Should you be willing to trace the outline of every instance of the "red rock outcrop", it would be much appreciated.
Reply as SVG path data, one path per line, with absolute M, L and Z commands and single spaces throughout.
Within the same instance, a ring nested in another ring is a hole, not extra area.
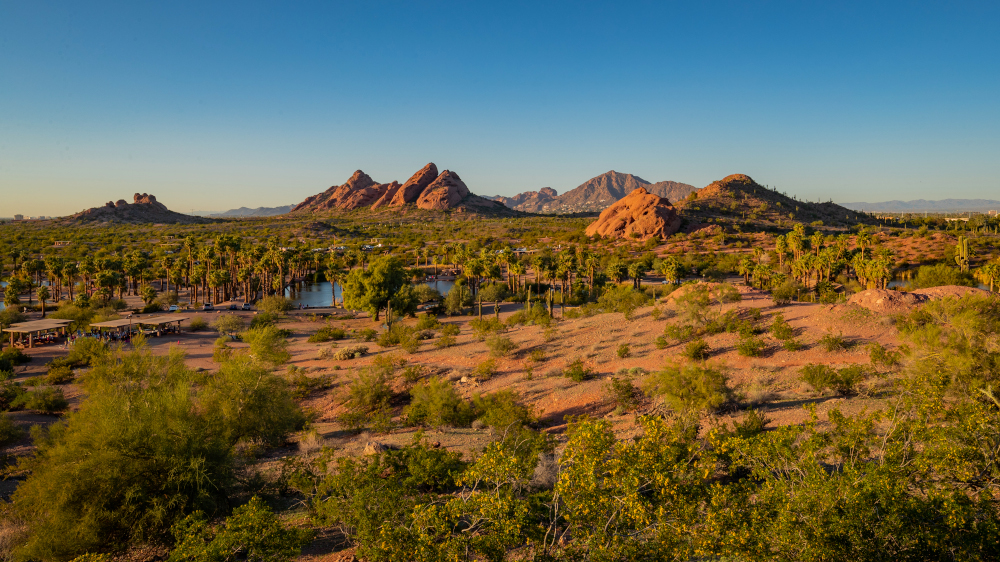
M 648 239 L 652 237 L 666 238 L 680 229 L 681 221 L 676 210 L 667 199 L 649 193 L 644 187 L 639 187 L 603 211 L 595 222 L 588 226 L 585 233 L 589 236 L 599 235 L 604 237 Z
M 421 209 L 442 210 L 455 208 L 470 196 L 469 189 L 456 173 L 446 170 L 439 175 L 435 163 L 429 163 L 401 185 L 397 182 L 386 184 L 379 184 L 361 170 L 356 171 L 346 183 L 331 187 L 322 193 L 310 197 L 293 208 L 291 212 L 318 212 L 334 210 L 350 210 L 368 207 L 372 209 L 413 205 Z M 477 203 L 477 208 L 489 207 Z
M 196 224 L 214 222 L 212 220 L 182 214 L 171 211 L 163 204 L 157 201 L 154 195 L 135 193 L 133 199 L 133 203 L 129 204 L 126 200 L 121 199 L 116 202 L 108 202 L 101 207 L 89 208 L 66 219 L 73 222 L 104 222 L 138 224 L 151 223 Z
M 446 169 L 423 191 L 416 203 L 418 208 L 429 210 L 445 210 L 455 207 L 470 194 L 466 185 L 457 174 Z

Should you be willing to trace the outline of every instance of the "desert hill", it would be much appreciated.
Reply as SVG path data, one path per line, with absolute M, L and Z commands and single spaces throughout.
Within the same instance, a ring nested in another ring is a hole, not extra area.
M 237 209 L 233 209 L 220 213 L 215 213 L 208 216 L 221 218 L 256 217 L 264 217 L 275 216 L 287 213 L 294 207 L 291 204 L 286 206 L 272 207 L 260 207 L 252 209 L 245 207 L 241 207 Z
M 202 224 L 214 222 L 210 219 L 187 215 L 171 211 L 164 205 L 156 200 L 154 195 L 135 193 L 131 204 L 122 199 L 115 202 L 107 202 L 104 206 L 91 208 L 80 212 L 69 217 L 65 220 L 75 222 L 113 222 L 133 224 L 151 223 L 178 224 Z
M 680 229 L 681 219 L 668 199 L 649 193 L 645 187 L 638 187 L 628 195 L 601 212 L 598 219 L 587 227 L 586 235 L 619 238 L 630 238 L 644 240 L 655 237 L 664 239 Z
M 669 199 L 672 202 L 684 198 L 697 189 L 693 186 L 679 182 L 669 181 L 651 183 L 637 176 L 612 170 L 587 181 L 572 190 L 560 195 L 553 188 L 543 188 L 537 192 L 533 191 L 526 192 L 510 197 L 500 197 L 496 198 L 508 207 L 525 212 L 561 214 L 602 211 L 638 188 L 643 187 L 648 193 Z
M 873 222 L 872 218 L 831 202 L 815 203 L 799 201 L 761 185 L 745 174 L 733 174 L 695 191 L 693 196 L 675 202 L 683 217 L 690 222 L 754 222 L 760 227 L 778 226 L 791 222 L 810 222 L 821 221 L 826 225 L 838 225 L 842 226 Z
M 472 194 L 464 182 L 457 173 L 447 170 L 439 173 L 435 163 L 429 163 L 402 184 L 396 181 L 380 184 L 359 169 L 344 184 L 332 186 L 323 192 L 309 197 L 290 210 L 292 214 L 358 210 L 362 209 L 379 210 L 397 210 L 411 208 L 429 211 L 443 211 L 452 210 L 494 214 L 510 214 L 509 210 L 500 203 Z

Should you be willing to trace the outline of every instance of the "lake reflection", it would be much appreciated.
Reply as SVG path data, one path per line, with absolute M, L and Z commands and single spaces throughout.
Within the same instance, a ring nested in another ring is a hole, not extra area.
M 286 289 L 285 296 L 291 299 L 294 306 L 300 305 L 311 307 L 327 307 L 332 306 L 333 293 L 331 288 L 332 284 L 327 281 L 312 283 L 302 283 L 297 290 Z M 436 280 L 424 283 L 436 289 L 444 296 L 454 285 L 453 281 Z M 338 303 L 342 301 L 341 286 L 338 284 L 334 287 Z

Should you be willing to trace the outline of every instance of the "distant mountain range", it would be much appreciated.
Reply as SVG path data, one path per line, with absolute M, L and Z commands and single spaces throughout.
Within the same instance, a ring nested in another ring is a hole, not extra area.
M 674 203 L 686 197 L 698 189 L 691 185 L 672 181 L 652 183 L 632 174 L 622 173 L 613 170 L 590 179 L 577 187 L 561 195 L 554 189 L 546 187 L 538 191 L 528 191 L 511 197 L 497 196 L 491 198 L 510 208 L 530 213 L 563 214 L 582 212 L 596 212 L 604 210 L 639 187 L 645 188 L 649 193 L 664 197 Z
M 962 212 L 970 211 L 977 212 L 986 212 L 992 210 L 1000 210 L 1000 201 L 983 199 L 954 199 L 932 200 L 917 199 L 919 200 L 902 201 L 898 200 L 879 202 L 856 202 L 842 203 L 841 206 L 855 211 L 901 213 L 918 213 L 927 212 L 931 213 Z
M 224 212 L 207 214 L 209 216 L 222 218 L 245 217 L 264 217 L 275 216 L 287 213 L 291 211 L 293 207 L 291 204 L 286 206 L 272 207 L 260 207 L 253 209 L 245 207 L 241 207 L 237 209 L 232 209 Z

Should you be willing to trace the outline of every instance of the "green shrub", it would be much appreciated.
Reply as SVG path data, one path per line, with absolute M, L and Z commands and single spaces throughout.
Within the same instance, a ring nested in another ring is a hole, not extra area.
M 24 364 L 30 361 L 31 357 L 23 352 L 21 349 L 15 348 L 8 348 L 0 353 L 0 361 L 6 361 L 9 365 L 16 366 Z
M 631 355 L 630 346 L 624 343 L 618 346 L 616 352 L 617 356 L 622 359 L 629 357 Z
M 435 378 L 415 386 L 410 390 L 411 401 L 405 412 L 410 422 L 416 424 L 438 427 L 444 426 L 459 427 L 467 427 L 475 418 L 475 413 L 471 404 L 462 398 L 449 381 L 443 379 Z
M 800 350 L 804 346 L 794 338 L 782 341 L 782 347 L 787 351 L 792 352 Z
M 343 329 L 330 326 L 324 326 L 308 338 L 308 342 L 313 343 L 319 343 L 344 339 L 346 337 L 346 333 Z
M 234 553 L 239 553 L 240 559 L 253 561 L 290 562 L 300 554 L 302 549 L 312 538 L 312 532 L 306 529 L 286 528 L 279 519 L 258 497 L 254 496 L 246 505 L 236 508 L 222 525 L 212 526 L 202 512 L 197 512 L 176 523 L 172 528 L 175 544 L 166 562 L 221 562 L 231 560 Z
M 541 348 L 537 348 L 532 350 L 529 354 L 529 359 L 533 362 L 538 363 L 543 361 L 546 359 L 545 350 Z
M 619 379 L 615 377 L 611 377 L 606 387 L 606 390 L 617 410 L 624 412 L 634 410 L 638 405 L 638 390 L 629 379 Z
M 64 365 L 57 365 L 49 368 L 45 379 L 47 384 L 52 385 L 58 385 L 70 383 L 74 378 L 74 374 L 71 367 Z
M 794 330 L 785 319 L 783 314 L 779 313 L 774 316 L 770 330 L 772 336 L 779 340 L 786 341 L 792 339 L 794 336 Z
M 748 409 L 742 421 L 734 422 L 734 433 L 739 437 L 746 439 L 754 437 L 764 432 L 767 426 L 772 420 L 759 410 L 755 409 Z
M 497 358 L 506 357 L 508 356 L 518 349 L 519 346 L 509 338 L 504 336 L 495 336 L 487 339 L 486 344 L 490 351 L 490 355 Z
M 937 265 L 919 266 L 917 273 L 908 285 L 909 290 L 932 287 L 954 285 L 975 287 L 977 283 L 974 277 L 969 273 L 964 273 L 957 268 L 942 264 Z
M 415 330 L 411 327 L 397 323 L 390 328 L 378 335 L 376 341 L 380 347 L 391 347 L 399 345 L 406 340 L 411 338 Z
M 653 320 L 656 321 L 660 320 L 661 317 L 663 313 L 662 309 L 657 306 L 653 306 L 655 307 L 650 311 L 650 315 Z
M 416 325 L 416 330 L 430 330 L 439 328 L 441 324 L 436 316 L 430 313 L 426 313 L 420 316 Z
M 154 313 L 163 311 L 162 305 L 157 303 L 151 303 L 143 306 L 143 308 L 139 311 L 144 314 Z
M 473 403 L 479 420 L 487 426 L 496 428 L 500 430 L 505 430 L 513 426 L 523 426 L 535 420 L 531 408 L 522 404 L 520 395 L 511 390 L 502 390 L 486 395 L 477 395 L 473 397 Z
M 357 334 L 357 338 L 359 341 L 370 342 L 374 341 L 378 335 L 377 331 L 371 328 L 366 328 L 361 330 Z
M 285 297 L 278 295 L 271 295 L 263 298 L 256 303 L 258 311 L 269 314 L 280 315 L 294 308 L 291 300 Z
M 697 329 L 693 326 L 684 324 L 680 325 L 672 324 L 667 324 L 664 329 L 664 337 L 675 341 L 679 343 L 692 339 L 697 333 Z
M 867 377 L 867 373 L 861 365 L 854 365 L 839 369 L 833 368 L 827 365 L 817 364 L 808 364 L 800 369 L 800 376 L 802 380 L 811 386 L 817 391 L 828 389 L 832 390 L 843 396 L 849 396 L 855 393 L 857 384 Z
M 0 413 L 0 447 L 5 447 L 20 439 L 24 436 L 24 432 L 17 426 L 9 416 Z
M 710 355 L 710 346 L 702 339 L 698 339 L 690 342 L 686 345 L 682 355 L 692 360 L 702 361 L 707 360 Z
M 503 330 L 504 326 L 502 322 L 492 317 L 475 318 L 469 322 L 469 325 L 473 330 L 475 337 L 480 341 L 485 341 L 488 336 L 499 333 Z
M 801 285 L 797 281 L 790 280 L 783 283 L 771 291 L 771 296 L 775 305 L 782 306 L 789 304 L 794 299 L 795 299 L 802 289 Z
M 849 346 L 849 344 L 842 335 L 834 335 L 831 333 L 827 333 L 818 342 L 821 347 L 827 352 L 832 353 L 846 350 Z
M 368 353 L 368 347 L 366 346 L 356 345 L 358 346 L 352 346 L 340 348 L 333 352 L 333 360 L 344 361 L 359 358 Z
M 418 381 L 423 375 L 423 368 L 418 365 L 411 365 L 403 369 L 402 376 L 405 381 L 409 383 L 414 383 Z
M 743 337 L 737 344 L 736 347 L 738 352 L 741 356 L 752 357 L 756 357 L 760 355 L 767 346 L 760 338 L 752 337 Z
M 519 325 L 538 325 L 547 326 L 551 324 L 552 320 L 548 313 L 547 307 L 536 301 L 528 310 L 522 309 L 509 316 L 506 320 L 506 324 L 510 326 Z M 578 314 L 576 310 L 566 310 L 567 318 L 571 318 Z
M 234 350 L 229 346 L 230 338 L 225 336 L 221 336 L 215 340 L 213 348 L 213 361 L 217 363 L 221 363 L 228 360 L 232 357 Z
M 287 349 L 288 343 L 286 334 L 272 325 L 259 328 L 252 328 L 243 333 L 242 339 L 249 344 L 249 356 L 258 362 L 275 366 L 283 364 L 289 361 L 291 356 Z
M 11 409 L 14 402 L 26 392 L 24 388 L 20 384 L 9 381 L 0 382 L 0 410 L 6 411 Z
M 206 320 L 202 316 L 197 316 L 191 320 L 188 327 L 190 332 L 194 332 L 201 331 L 207 328 L 208 324 Z
M 581 358 L 577 358 L 567 366 L 562 372 L 563 376 L 568 378 L 576 382 L 581 382 L 591 378 L 593 372 L 591 369 L 585 366 Z
M 250 327 L 251 329 L 260 328 L 271 326 L 275 326 L 280 318 L 279 314 L 271 312 L 259 312 L 251 318 Z
M 722 283 L 717 288 L 717 299 L 722 303 L 734 303 L 742 301 L 742 295 L 736 287 L 729 283 Z
M 727 385 L 728 379 L 720 370 L 703 364 L 677 365 L 669 365 L 663 370 L 653 374 L 646 382 L 645 390 L 649 395 L 662 397 L 678 411 L 701 411 L 716 412 L 733 399 L 733 393 Z
M 624 285 L 619 285 L 611 288 L 606 291 L 599 297 L 597 305 L 606 312 L 613 313 L 622 313 L 626 320 L 631 320 L 632 315 L 637 308 L 648 303 L 648 297 L 644 294 L 635 290 L 630 286 Z
M 304 370 L 289 366 L 287 382 L 288 381 L 291 394 L 294 398 L 299 400 L 304 399 L 313 393 L 322 390 L 328 389 L 332 387 L 331 377 L 327 375 L 323 375 L 315 377 L 309 377 Z
M 889 351 L 883 346 L 876 342 L 869 344 L 869 356 L 873 366 L 888 369 L 899 365 L 902 357 L 902 352 L 898 350 Z
M 349 385 L 347 398 L 344 403 L 346 412 L 340 416 L 340 421 L 347 427 L 353 429 L 359 429 L 370 423 L 389 409 L 389 402 L 392 397 L 392 392 L 388 383 L 390 378 L 383 372 L 376 370 L 368 370 L 360 372 L 356 379 Z
M 218 317 L 214 323 L 215 329 L 222 335 L 228 335 L 232 336 L 244 330 L 246 326 L 244 318 L 239 315 L 231 313 L 227 313 Z
M 654 340 L 654 344 L 656 348 L 660 350 L 665 349 L 671 345 L 671 344 L 666 335 L 660 335 Z
M 49 387 L 41 389 L 29 391 L 19 396 L 12 402 L 11 406 L 16 409 L 34 410 L 49 413 L 54 413 L 63 411 L 67 409 L 69 405 L 61 389 Z
M 473 375 L 477 380 L 484 381 L 491 379 L 496 374 L 497 370 L 496 360 L 492 359 L 488 359 L 478 364 L 474 370 Z

